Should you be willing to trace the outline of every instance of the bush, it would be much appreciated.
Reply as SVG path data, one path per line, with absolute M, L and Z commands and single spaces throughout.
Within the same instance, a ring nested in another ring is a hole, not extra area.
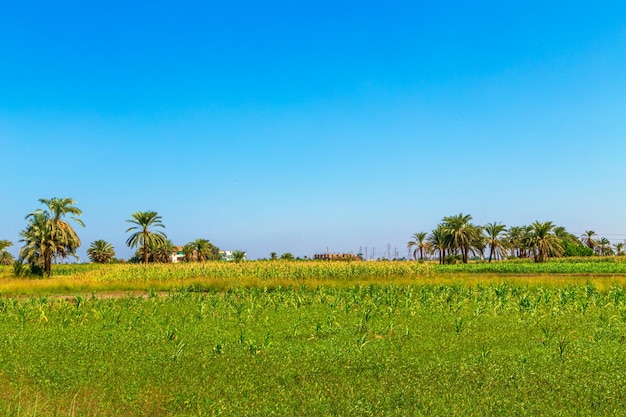
M 564 257 L 585 257 L 592 256 L 594 253 L 592 249 L 588 247 L 581 244 L 575 244 L 565 241 L 564 244 Z

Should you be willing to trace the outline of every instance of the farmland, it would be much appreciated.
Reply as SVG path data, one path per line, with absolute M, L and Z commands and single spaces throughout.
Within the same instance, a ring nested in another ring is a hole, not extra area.
M 260 262 L 158 266 L 124 265 L 56 265 L 51 279 L 13 279 L 8 269 L 0 270 L 3 296 L 0 300 L 0 415 L 132 415 L 468 415 L 624 415 L 626 366 L 626 293 L 621 262 L 572 262 L 471 264 L 438 266 L 425 263 L 336 263 Z M 549 268 L 525 273 L 522 268 Z

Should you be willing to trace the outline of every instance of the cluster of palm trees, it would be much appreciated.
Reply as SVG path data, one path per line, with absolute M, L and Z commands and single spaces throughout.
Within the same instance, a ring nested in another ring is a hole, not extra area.
M 602 256 L 606 256 L 615 255 L 620 256 L 624 254 L 624 243 L 620 242 L 612 245 L 608 239 L 604 237 L 598 239 L 595 231 L 589 230 L 590 231 L 585 231 L 581 237 L 581 241 L 596 254 Z
M 28 264 L 30 273 L 49 276 L 53 259 L 77 258 L 76 251 L 81 242 L 71 222 L 84 227 L 84 223 L 80 219 L 82 212 L 76 205 L 76 201 L 70 198 L 39 199 L 44 206 L 26 216 L 27 226 L 20 234 L 23 245 L 19 252 L 19 258 L 16 262 L 6 248 L 13 244 L 5 240 L 0 241 L 0 264 L 20 263 L 15 267 L 20 270 L 25 260 Z M 131 234 L 125 243 L 132 248 L 139 247 L 136 254 L 144 263 L 153 262 L 172 262 L 171 253 L 176 253 L 178 248 L 169 240 L 163 231 L 154 229 L 164 228 L 161 217 L 156 211 L 134 212 L 128 221 L 131 225 L 126 232 Z M 183 246 L 184 257 L 186 261 L 203 261 L 219 259 L 219 249 L 206 239 L 198 239 Z M 86 252 L 92 262 L 109 263 L 115 256 L 115 250 L 111 244 L 103 240 L 95 240 Z
M 594 253 L 601 255 L 623 254 L 624 245 L 619 243 L 612 246 L 606 237 L 596 241 L 594 231 L 588 231 L 579 239 L 564 228 L 556 226 L 551 222 L 535 222 L 528 226 L 509 227 L 497 222 L 489 223 L 483 226 L 473 224 L 471 215 L 460 215 L 444 217 L 441 223 L 429 233 L 425 232 L 414 233 L 407 245 L 412 252 L 414 259 L 424 259 L 425 255 L 429 257 L 436 255 L 441 263 L 459 260 L 467 264 L 470 255 L 484 259 L 486 250 L 488 250 L 488 261 L 509 257 L 532 258 L 537 262 L 543 262 L 549 257 L 558 257 L 571 252 L 582 255 L 590 255 Z
M 131 218 L 126 221 L 132 225 L 125 231 L 131 234 L 125 243 L 131 248 L 138 247 L 135 258 L 146 263 L 154 262 L 165 263 L 172 262 L 172 254 L 178 253 L 178 248 L 172 241 L 168 239 L 165 233 L 157 228 L 165 228 L 161 218 L 156 211 L 139 211 L 131 214 Z M 193 242 L 189 242 L 181 248 L 184 256 L 183 260 L 188 262 L 193 261 L 201 262 L 219 259 L 219 248 L 206 239 L 197 239 Z M 87 252 L 92 262 L 109 262 L 114 255 L 113 246 L 104 241 L 95 241 Z
M 45 208 L 35 210 L 27 216 L 27 226 L 20 234 L 21 240 L 24 244 L 19 253 L 20 261 L 27 260 L 31 268 L 31 272 L 49 275 L 53 258 L 76 257 L 76 251 L 81 242 L 75 230 L 67 220 L 66 216 L 72 216 L 68 219 L 83 227 L 83 222 L 78 218 L 82 213 L 80 209 L 75 206 L 76 202 L 70 198 L 39 199 Z

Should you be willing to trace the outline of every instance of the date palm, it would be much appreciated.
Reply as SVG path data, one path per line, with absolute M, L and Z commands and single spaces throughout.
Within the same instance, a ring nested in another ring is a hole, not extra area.
M 423 253 L 429 244 L 426 240 L 427 236 L 427 232 L 419 232 L 412 235 L 412 240 L 407 243 L 407 247 L 410 251 L 413 248 L 415 248 L 412 253 L 415 260 L 417 260 L 417 254 L 419 251 L 420 259 L 423 259 Z
M 195 259 L 195 245 L 193 242 L 189 242 L 183 246 L 182 251 L 184 256 L 184 260 L 185 262 L 189 262 Z
M 11 242 L 7 240 L 0 240 L 0 252 L 4 251 L 7 248 L 11 246 L 12 246 L 12 242 Z
M 11 265 L 13 262 L 13 257 L 9 252 L 5 250 L 8 247 L 12 246 L 12 242 L 11 242 L 7 240 L 0 240 L 0 265 Z
M 195 246 L 196 255 L 199 262 L 203 262 L 209 260 L 215 260 L 219 259 L 219 248 L 212 244 L 209 240 L 205 239 L 196 239 L 193 243 Z
M 450 246 L 450 236 L 443 224 L 439 224 L 431 233 L 428 237 L 428 241 L 432 249 L 437 251 L 439 256 L 439 263 L 443 264 L 448 250 Z
M 20 242 L 24 243 L 19 252 L 19 258 L 27 260 L 32 270 L 36 269 L 42 273 L 46 272 L 50 269 L 51 259 L 53 254 L 56 250 L 55 242 L 53 241 L 49 224 L 49 216 L 45 213 L 39 212 L 28 215 L 28 223 L 26 228 L 19 233 L 21 237 Z
M 246 252 L 241 250 L 236 250 L 232 252 L 232 261 L 235 263 L 239 263 L 246 260 Z
M 175 254 L 177 248 L 176 247 L 171 240 L 167 239 L 163 242 L 153 245 L 149 245 L 148 249 L 150 258 L 153 262 L 166 263 L 172 263 L 172 254 Z
M 161 221 L 163 219 L 154 211 L 147 211 L 143 212 L 139 211 L 132 214 L 130 219 L 125 221 L 134 225 L 126 230 L 126 233 L 133 232 L 126 242 L 127 246 L 133 248 L 140 246 L 144 261 L 144 264 L 147 264 L 149 259 L 149 246 L 156 246 L 164 243 L 167 239 L 165 232 L 152 230 L 158 227 L 165 228 Z
M 550 256 L 561 256 L 564 252 L 562 241 L 553 232 L 554 226 L 552 222 L 541 222 L 535 221 L 530 227 L 530 232 L 528 238 L 530 246 L 534 252 L 536 262 L 542 262 Z
M 622 242 L 620 242 L 613 245 L 613 246 L 615 253 L 616 256 L 620 256 L 623 255 L 624 243 Z
M 83 212 L 75 206 L 76 202 L 70 198 L 39 199 L 48 209 L 38 209 L 26 217 L 29 222 L 26 229 L 20 234 L 25 245 L 20 251 L 20 258 L 26 259 L 32 264 L 42 267 L 45 274 L 50 276 L 52 259 L 54 257 L 65 258 L 69 256 L 76 256 L 76 251 L 81 242 L 75 230 L 65 219 L 66 215 L 71 215 L 70 220 L 84 227 L 83 222 L 78 218 Z
M 99 263 L 109 263 L 115 255 L 115 251 L 112 244 L 103 240 L 97 240 L 92 242 L 90 246 L 87 250 L 87 254 L 89 258 L 92 262 Z
M 612 250 L 610 241 L 606 238 L 602 237 L 599 241 L 595 249 L 598 254 L 602 256 L 608 256 L 613 254 L 613 250 Z
M 488 262 L 490 262 L 495 255 L 496 260 L 499 256 L 504 258 L 504 250 L 506 247 L 506 239 L 504 235 L 505 229 L 506 231 L 506 226 L 500 223 L 493 222 L 485 225 L 483 230 L 486 236 L 486 242 L 489 247 L 489 255 Z
M 558 237 L 565 243 L 566 242 L 575 245 L 580 244 L 580 240 L 573 234 L 568 232 L 565 227 L 561 226 L 558 226 L 554 228 L 553 233 Z
M 598 245 L 598 241 L 593 237 L 596 236 L 596 232 L 592 230 L 588 230 L 583 233 L 581 237 L 581 240 L 585 245 L 595 251 L 595 247 Z
M 461 252 L 463 263 L 467 263 L 469 253 L 472 248 L 472 241 L 476 239 L 478 234 L 478 229 L 469 222 L 473 216 L 460 214 L 458 215 L 444 217 L 443 222 L 445 228 L 449 236 L 450 249 L 455 253 Z

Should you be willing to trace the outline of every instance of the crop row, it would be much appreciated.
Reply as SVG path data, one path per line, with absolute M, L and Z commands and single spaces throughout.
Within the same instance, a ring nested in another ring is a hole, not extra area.
M 605 275 L 626 274 L 626 262 L 612 260 L 607 262 L 606 258 L 582 259 L 573 258 L 565 260 L 556 260 L 538 264 L 526 261 L 478 262 L 465 264 L 447 265 L 425 262 L 317 262 L 259 261 L 239 263 L 214 262 L 177 264 L 151 264 L 147 265 L 125 264 L 69 264 L 53 265 L 52 276 L 104 281 L 170 281 L 179 279 L 198 278 L 235 279 L 240 278 L 305 280 L 309 279 L 322 280 L 326 279 L 345 280 L 375 277 L 381 279 L 403 277 L 426 276 L 436 274 L 574 274 Z M 9 276 L 11 271 L 5 267 L 0 270 L 0 275 Z

